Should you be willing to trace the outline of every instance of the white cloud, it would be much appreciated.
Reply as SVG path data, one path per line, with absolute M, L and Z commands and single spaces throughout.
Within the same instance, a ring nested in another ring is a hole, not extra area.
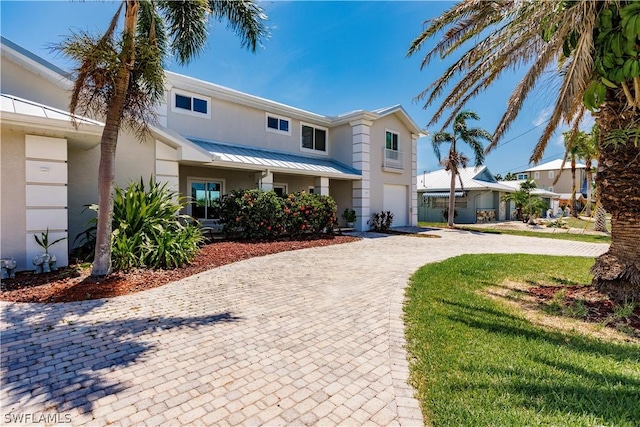
M 553 107 L 548 107 L 543 109 L 538 113 L 537 117 L 533 120 L 532 124 L 536 127 L 541 125 L 549 119 L 553 111 Z

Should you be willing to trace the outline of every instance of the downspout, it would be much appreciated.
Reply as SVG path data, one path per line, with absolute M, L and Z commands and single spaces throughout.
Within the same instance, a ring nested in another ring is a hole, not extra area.
M 261 189 L 262 189 L 262 180 L 270 174 L 270 170 L 269 169 L 265 169 L 267 170 L 264 170 L 259 178 L 258 183 L 258 188 Z

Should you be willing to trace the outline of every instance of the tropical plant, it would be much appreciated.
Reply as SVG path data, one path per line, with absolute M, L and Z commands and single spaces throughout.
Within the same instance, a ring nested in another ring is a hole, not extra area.
M 342 218 L 348 223 L 353 223 L 356 221 L 357 217 L 356 212 L 354 209 L 350 208 L 346 208 L 343 212 L 342 214 Z
M 587 188 L 587 198 L 585 215 L 591 218 L 591 212 L 593 193 L 593 161 L 598 159 L 598 146 L 599 132 L 598 125 L 594 124 L 587 138 L 583 142 L 579 149 L 579 156 L 585 161 Z
M 505 179 L 504 178 L 501 174 L 497 173 L 499 174 L 495 174 L 494 177 L 497 181 L 501 181 Z
M 416 98 L 425 102 L 425 108 L 442 99 L 431 120 L 431 124 L 438 122 L 446 112 L 445 128 L 465 105 L 504 75 L 524 64 L 527 70 L 509 98 L 506 110 L 498 124 L 487 151 L 494 149 L 519 114 L 528 96 L 541 88 L 554 88 L 554 103 L 548 122 L 531 156 L 533 162 L 540 161 L 548 142 L 560 125 L 565 124 L 576 131 L 587 110 L 592 110 L 600 131 L 598 143 L 600 157 L 596 182 L 600 191 L 601 203 L 611 215 L 612 241 L 608 252 L 598 257 L 593 268 L 595 286 L 615 299 L 640 299 L 640 246 L 637 241 L 640 212 L 640 196 L 636 190 L 640 174 L 640 60 L 638 56 L 640 37 L 640 2 L 628 0 L 524 1 L 495 1 L 469 0 L 458 2 L 440 16 L 427 22 L 421 33 L 410 45 L 408 55 L 417 54 L 426 43 L 444 30 L 444 34 L 425 55 L 421 65 L 424 69 L 434 58 L 453 58 L 453 64 Z
M 465 154 L 459 151 L 458 142 L 464 143 L 470 146 L 474 154 L 476 167 L 482 165 L 484 161 L 484 151 L 481 140 L 491 141 L 491 136 L 486 130 L 478 128 L 468 128 L 466 121 L 471 119 L 474 120 L 479 120 L 479 116 L 474 112 L 470 111 L 462 111 L 456 115 L 453 121 L 453 133 L 441 131 L 435 132 L 432 136 L 432 145 L 439 162 L 451 173 L 449 204 L 448 227 L 453 227 L 454 221 L 455 192 L 456 182 L 456 177 L 460 178 L 459 169 L 467 166 L 469 159 Z M 440 147 L 444 142 L 449 144 L 449 152 L 446 158 L 442 159 Z M 460 179 L 460 185 L 463 186 L 461 178 Z
M 96 254 L 92 271 L 92 276 L 105 276 L 111 272 L 111 229 L 113 209 L 116 146 L 121 126 L 132 128 L 142 140 L 155 120 L 154 108 L 162 99 L 165 93 L 163 62 L 170 52 L 181 65 L 187 63 L 201 52 L 206 42 L 207 24 L 211 19 L 226 20 L 230 28 L 240 36 L 243 46 L 253 51 L 267 32 L 264 22 L 266 17 L 261 8 L 250 0 L 199 0 L 183 1 L 159 0 L 123 0 L 104 34 L 97 37 L 87 32 L 73 33 L 56 48 L 76 63 L 75 80 L 70 103 L 70 112 L 104 117 L 105 124 L 100 145 L 100 160 L 98 174 L 98 187 L 99 213 L 96 236 Z M 123 8 L 124 20 L 121 34 L 116 34 Z
M 52 242 L 49 242 L 49 228 L 47 227 L 46 231 L 41 233 L 40 237 L 36 234 L 34 234 L 34 238 L 37 244 L 45 250 L 45 254 L 49 254 L 49 248 L 57 243 L 62 241 L 66 239 L 66 237 L 64 237 L 57 239 Z
M 511 172 L 510 172 L 506 174 L 504 178 L 505 181 L 513 181 L 517 180 L 517 175 Z
M 563 135 L 566 152 L 565 156 L 570 159 L 572 183 L 571 202 L 571 213 L 574 217 L 578 218 L 578 213 L 576 201 L 576 194 L 578 190 L 576 185 L 576 181 L 577 160 L 581 157 L 582 147 L 585 145 L 589 135 L 583 131 L 573 131 L 563 132 Z M 561 173 L 562 173 L 563 167 L 561 167 L 560 173 L 554 181 L 554 185 L 558 180 Z M 565 163 L 563 158 L 563 160 L 563 166 Z
M 527 221 L 531 224 L 534 224 L 534 219 L 540 216 L 540 212 L 548 207 L 548 206 L 541 197 L 531 193 L 537 187 L 535 181 L 531 179 L 529 179 L 520 183 L 520 189 L 515 192 L 506 194 L 503 198 L 504 201 L 513 201 L 516 207 L 518 214 L 518 220 Z
M 116 186 L 115 190 L 111 245 L 112 261 L 114 270 L 127 270 L 140 267 L 161 268 L 173 268 L 180 267 L 190 262 L 197 253 L 203 239 L 199 224 L 195 223 L 191 217 L 179 214 L 188 204 L 187 198 L 179 198 L 176 193 L 169 190 L 166 183 L 154 183 L 151 177 L 147 188 L 142 180 L 130 183 L 126 188 Z M 89 220 L 90 227 L 79 235 L 87 248 L 95 247 L 95 233 L 98 217 Z M 99 205 L 89 205 L 88 209 L 99 212 Z M 80 249 L 80 253 L 86 252 Z
M 390 230 L 393 220 L 394 214 L 390 211 L 381 211 L 373 214 L 372 219 L 367 222 L 372 226 L 374 231 L 379 232 L 385 232 Z

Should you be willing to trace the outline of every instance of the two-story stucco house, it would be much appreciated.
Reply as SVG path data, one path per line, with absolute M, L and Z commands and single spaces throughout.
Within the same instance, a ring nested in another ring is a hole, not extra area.
M 535 166 L 517 174 L 518 180 L 532 179 L 536 182 L 537 188 L 559 194 L 559 205 L 568 205 L 574 192 L 572 185 L 571 162 L 568 161 L 564 163 L 560 158 L 552 161 Z M 576 161 L 576 183 L 575 194 L 576 200 L 582 200 L 587 193 L 586 165 Z
M 158 107 L 159 122 L 143 142 L 127 131 L 121 131 L 117 148 L 116 183 L 123 186 L 132 180 L 153 178 L 159 182 L 167 182 L 182 195 L 213 200 L 234 189 L 260 188 L 281 193 L 304 191 L 330 195 L 337 201 L 339 213 L 346 208 L 355 208 L 358 217 L 355 228 L 366 231 L 373 213 L 386 209 L 394 212 L 394 225 L 417 225 L 416 144 L 421 131 L 401 106 L 371 111 L 356 111 L 336 116 L 321 115 L 168 71 L 165 102 Z M 75 118 L 80 126 L 73 128 L 68 110 L 69 93 L 72 83 L 67 73 L 34 54 L 3 38 L 2 42 L 1 85 L 2 98 L 0 122 L 2 134 L 0 145 L 0 257 L 15 257 L 20 269 L 29 269 L 32 257 L 40 251 L 32 237 L 48 228 L 52 238 L 67 237 L 65 241 L 51 248 L 63 266 L 76 235 L 81 232 L 90 216 L 84 209 L 85 205 L 97 202 L 97 170 L 99 159 L 99 142 L 103 127 L 100 118 Z M 201 219 L 212 218 L 207 206 L 188 206 L 187 213 Z

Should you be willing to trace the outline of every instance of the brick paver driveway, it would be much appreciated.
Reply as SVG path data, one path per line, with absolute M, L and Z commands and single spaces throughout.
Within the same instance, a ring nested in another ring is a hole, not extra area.
M 463 253 L 476 252 L 518 252 L 595 256 L 605 251 L 606 245 L 454 231 L 437 231 L 441 239 L 371 235 L 356 243 L 289 252 L 247 260 L 206 272 L 157 289 L 114 299 L 50 305 L 2 303 L 2 348 L 2 424 L 13 424 L 18 417 L 44 426 L 44 420 L 70 425 L 226 425 L 231 424 L 254 425 L 422 425 L 422 417 L 407 381 L 407 366 L 400 315 L 404 288 L 410 275 L 421 265 Z

